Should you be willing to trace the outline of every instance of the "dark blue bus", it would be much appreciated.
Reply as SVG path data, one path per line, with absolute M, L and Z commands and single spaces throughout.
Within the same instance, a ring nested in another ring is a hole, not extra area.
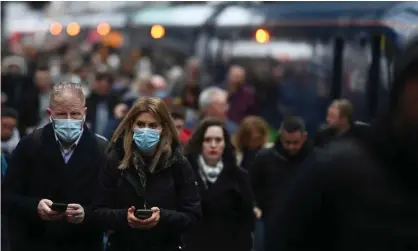
M 222 65 L 237 63 L 242 64 L 249 70 L 249 81 L 257 88 L 265 88 L 266 82 L 275 82 L 270 78 L 260 80 L 273 72 L 282 71 L 281 82 L 282 90 L 274 95 L 271 86 L 264 91 L 267 96 L 260 97 L 260 103 L 265 103 L 264 116 L 272 126 L 278 126 L 280 118 L 274 111 L 297 114 L 305 118 L 311 130 L 324 121 L 326 108 L 331 100 L 338 98 L 346 98 L 352 101 L 355 106 L 355 120 L 369 121 L 377 115 L 386 104 L 392 71 L 393 60 L 408 38 L 418 31 L 414 26 L 418 17 L 418 2 L 361 2 L 277 2 L 240 6 L 232 5 L 225 8 L 210 25 L 204 34 L 210 38 L 202 51 L 210 52 L 203 54 L 207 63 L 217 69 Z M 270 37 L 268 41 L 256 41 L 255 34 L 260 29 Z M 226 17 L 233 15 L 242 20 L 235 20 Z

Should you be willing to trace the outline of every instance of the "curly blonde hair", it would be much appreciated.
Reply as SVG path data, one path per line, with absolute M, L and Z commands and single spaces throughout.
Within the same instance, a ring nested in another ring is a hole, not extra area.
M 258 131 L 264 138 L 263 145 L 267 142 L 268 138 L 268 125 L 266 121 L 260 117 L 256 116 L 246 116 L 241 122 L 237 132 L 234 136 L 233 139 L 234 144 L 236 148 L 237 149 L 241 151 L 250 145 L 251 136 L 254 130 L 258 130 Z

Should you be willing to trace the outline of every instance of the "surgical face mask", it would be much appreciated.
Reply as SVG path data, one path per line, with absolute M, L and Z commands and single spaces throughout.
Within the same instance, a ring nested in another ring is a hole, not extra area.
M 165 91 L 158 91 L 154 93 L 154 96 L 162 99 L 166 98 L 168 95 L 169 94 Z
M 75 142 L 80 136 L 82 131 L 84 119 L 83 120 L 67 119 L 56 119 L 50 118 L 53 123 L 55 132 L 59 140 L 67 144 L 71 144 Z
M 160 138 L 160 131 L 158 130 L 153 129 L 149 128 L 138 128 L 134 129 L 133 139 L 136 145 L 140 151 L 145 152 L 147 153 L 152 151 L 159 142 Z

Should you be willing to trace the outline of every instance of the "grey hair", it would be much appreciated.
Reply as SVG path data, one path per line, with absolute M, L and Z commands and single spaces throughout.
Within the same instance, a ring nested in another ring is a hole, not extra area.
M 49 102 L 50 106 L 58 99 L 59 99 L 62 94 L 66 92 L 72 92 L 77 95 L 78 99 L 79 97 L 82 102 L 84 106 L 86 100 L 85 96 L 83 92 L 82 85 L 78 83 L 70 82 L 60 82 L 62 83 L 55 84 L 53 87 L 49 97 Z
M 227 96 L 227 92 L 221 88 L 219 87 L 210 87 L 205 89 L 204 89 L 200 95 L 199 96 L 199 101 L 198 99 L 200 109 L 204 109 L 211 104 L 212 104 L 213 100 L 216 95 L 223 95 Z

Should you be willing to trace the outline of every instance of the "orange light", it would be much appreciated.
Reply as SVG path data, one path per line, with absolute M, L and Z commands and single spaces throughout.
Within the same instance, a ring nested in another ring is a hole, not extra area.
M 80 25 L 78 23 L 74 22 L 69 24 L 68 23 L 66 30 L 68 35 L 71 36 L 75 36 L 79 34 L 80 30 Z
M 165 28 L 163 26 L 159 25 L 153 25 L 151 28 L 150 33 L 152 38 L 156 39 L 160 39 L 160 38 L 164 37 L 165 33 Z
M 107 23 L 102 23 L 97 26 L 97 33 L 102 36 L 108 35 L 110 33 L 111 29 L 110 25 Z
M 62 29 L 62 25 L 59 22 L 55 22 L 50 25 L 50 29 L 49 30 L 52 35 L 59 35 L 62 31 L 63 27 Z
M 123 44 L 123 35 L 118 31 L 111 31 L 110 33 L 105 36 L 103 36 L 102 40 L 104 44 L 110 47 L 117 48 L 121 47 Z
M 259 43 L 264 44 L 268 42 L 270 38 L 270 34 L 266 30 L 262 29 L 258 29 L 255 34 L 255 40 Z

